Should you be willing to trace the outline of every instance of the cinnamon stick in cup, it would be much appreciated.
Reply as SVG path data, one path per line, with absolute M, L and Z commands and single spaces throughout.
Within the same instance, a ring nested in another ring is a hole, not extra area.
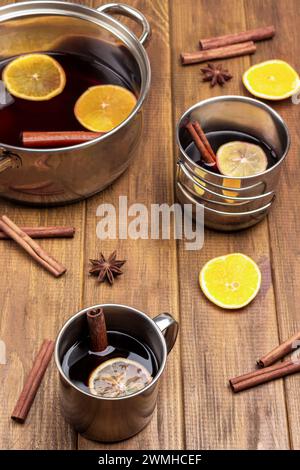
M 42 345 L 37 355 L 31 370 L 28 376 L 22 391 L 20 395 L 16 405 L 12 413 L 11 418 L 21 423 L 25 421 L 28 414 L 32 405 L 37 392 L 52 356 L 54 348 L 54 342 L 51 340 L 45 340 Z
M 229 34 L 216 37 L 201 39 L 199 43 L 201 50 L 206 50 L 218 48 L 223 47 L 229 45 L 251 41 L 259 41 L 272 38 L 275 34 L 275 27 L 272 25 L 263 27 L 237 33 Z
M 294 335 L 265 355 L 258 359 L 257 363 L 260 367 L 264 367 L 269 366 L 289 353 L 293 352 L 295 349 L 295 343 L 300 340 L 300 331 Z
M 208 141 L 204 132 L 199 123 L 200 122 L 194 121 L 196 122 L 189 122 L 186 126 L 186 128 L 189 132 L 197 148 L 201 155 L 201 157 L 206 164 L 212 167 L 216 166 L 216 157 Z
M 5 234 L 11 238 L 28 253 L 31 257 L 52 274 L 56 277 L 58 277 L 62 275 L 66 272 L 66 268 L 62 264 L 58 262 L 52 257 L 36 242 L 31 238 L 24 232 L 12 221 L 5 215 L 0 218 L 0 228 Z
M 101 352 L 105 350 L 108 346 L 107 333 L 105 318 L 103 308 L 91 310 L 86 313 L 89 331 L 90 337 L 90 350 L 93 352 Z

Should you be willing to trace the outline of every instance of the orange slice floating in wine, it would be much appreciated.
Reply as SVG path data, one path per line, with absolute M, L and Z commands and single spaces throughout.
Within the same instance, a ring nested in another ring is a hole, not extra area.
M 90 88 L 80 96 L 75 105 L 74 112 L 75 116 L 82 126 L 91 131 L 98 132 L 108 132 L 119 125 L 122 122 L 131 114 L 137 102 L 136 98 L 132 92 L 120 86 L 114 85 L 99 85 Z
M 53 58 L 45 54 L 28 54 L 17 58 L 10 62 L 5 68 L 3 72 L 2 78 L 8 91 L 13 96 L 27 100 L 36 101 L 43 101 L 48 100 L 60 94 L 64 89 L 66 82 L 65 72 L 59 63 Z
M 151 374 L 144 366 L 137 362 L 129 359 L 118 357 L 106 361 L 96 368 L 91 374 L 89 380 L 89 387 L 92 394 L 106 398 L 115 398 L 128 396 L 141 390 L 153 381 Z

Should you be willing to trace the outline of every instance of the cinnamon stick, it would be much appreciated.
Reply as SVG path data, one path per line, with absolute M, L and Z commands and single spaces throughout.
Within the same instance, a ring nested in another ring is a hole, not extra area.
M 264 367 L 269 366 L 289 353 L 294 351 L 295 349 L 295 343 L 300 340 L 300 331 L 294 335 L 265 355 L 258 359 L 257 363 L 260 367 Z
M 241 56 L 245 55 L 252 54 L 256 51 L 256 45 L 251 41 L 249 42 L 245 42 L 207 50 L 202 50 L 190 53 L 181 53 L 181 61 L 183 65 L 187 65 L 209 61 L 216 59 L 222 59 Z
M 90 141 L 105 134 L 100 132 L 76 131 L 68 131 L 46 132 L 28 132 L 26 131 L 22 133 L 22 143 L 24 147 L 37 148 L 46 148 L 59 147 L 70 146 Z
M 234 392 L 239 392 L 256 386 L 267 382 L 293 374 L 300 371 L 300 361 L 295 361 L 288 360 L 272 366 L 257 370 L 229 380 L 230 386 Z
M 40 226 L 42 227 L 20 227 L 20 229 L 32 238 L 36 239 L 43 238 L 70 238 L 74 237 L 75 232 L 75 228 L 70 226 L 71 227 L 65 226 L 50 226 L 46 227 Z M 0 230 L 0 239 L 11 239 L 7 234 Z
M 6 235 L 15 240 L 17 244 L 23 248 L 26 252 L 42 266 L 57 278 L 66 272 L 66 268 L 62 264 L 58 262 L 53 258 L 36 242 L 31 238 L 6 216 L 5 215 L 0 218 L 0 228 Z
M 216 162 L 216 157 L 199 123 L 197 122 L 189 122 L 186 127 L 190 134 L 205 163 L 211 166 L 215 166 Z
M 54 342 L 50 340 L 45 340 L 42 345 L 37 355 L 31 370 L 28 376 L 22 391 L 20 395 L 16 405 L 12 413 L 11 418 L 21 423 L 23 423 L 26 419 L 44 375 L 51 359 L 53 353 L 54 347 Z
M 251 41 L 259 41 L 272 38 L 275 34 L 275 27 L 272 25 L 263 27 L 237 33 L 230 34 L 224 35 L 217 37 L 206 38 L 200 40 L 200 46 L 201 50 L 206 50 L 223 47 L 229 45 Z
M 105 350 L 108 346 L 107 333 L 105 318 L 103 308 L 88 311 L 86 315 L 88 324 L 90 339 L 90 350 L 94 352 L 101 352 Z

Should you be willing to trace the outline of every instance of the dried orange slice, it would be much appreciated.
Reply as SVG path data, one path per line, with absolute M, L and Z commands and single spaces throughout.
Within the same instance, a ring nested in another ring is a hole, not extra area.
M 281 60 L 270 60 L 252 66 L 243 74 L 243 83 L 250 93 L 257 97 L 270 100 L 279 100 L 287 98 L 291 96 L 297 92 L 300 86 L 300 81 L 298 73 L 286 62 Z
M 124 397 L 130 395 L 139 391 L 146 387 L 153 379 L 150 373 L 144 366 L 137 362 L 129 359 L 118 357 L 104 362 L 93 371 L 89 379 L 89 387 L 92 394 L 106 398 L 111 398 Z
M 56 96 L 62 92 L 66 83 L 66 78 L 64 70 L 58 62 L 53 58 L 45 54 L 27 54 L 19 57 L 8 64 L 4 69 L 2 78 L 7 89 L 13 96 L 27 100 L 36 101 L 43 101 L 48 100 Z
M 81 124 L 82 126 L 91 131 L 98 132 L 107 132 L 116 127 L 128 117 L 136 105 L 136 97 L 128 89 L 115 85 L 99 85 L 90 88 L 80 96 L 75 105 L 74 112 L 77 119 Z
M 219 306 L 225 309 L 238 309 L 247 305 L 256 297 L 261 285 L 261 273 L 259 268 L 255 262 L 249 257 L 240 253 L 234 253 L 228 255 L 215 258 L 207 262 L 202 269 L 199 276 L 200 286 L 203 292 L 210 301 Z
M 260 146 L 251 143 L 240 141 L 233 141 L 225 144 L 220 147 L 217 152 L 217 167 L 222 175 L 232 177 L 241 177 L 252 176 L 263 172 L 266 170 L 268 163 L 267 156 Z

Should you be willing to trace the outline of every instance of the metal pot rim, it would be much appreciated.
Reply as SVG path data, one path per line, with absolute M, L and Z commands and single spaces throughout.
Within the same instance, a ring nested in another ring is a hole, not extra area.
M 142 80 L 141 91 L 135 107 L 129 116 L 119 125 L 107 133 L 88 142 L 66 147 L 37 149 L 14 146 L 1 143 L 2 147 L 11 152 L 21 151 L 24 153 L 39 153 L 44 154 L 45 152 L 58 153 L 65 152 L 71 150 L 77 150 L 88 148 L 96 143 L 101 142 L 118 132 L 121 128 L 125 127 L 138 112 L 143 104 L 150 89 L 151 77 L 151 70 L 149 58 L 143 46 L 133 32 L 121 23 L 109 15 L 89 6 L 61 1 L 52 1 L 38 0 L 34 1 L 29 1 L 11 4 L 0 7 L 0 22 L 17 18 L 20 16 L 45 15 L 49 14 L 62 16 L 66 16 L 67 12 L 71 16 L 90 21 L 101 26 L 99 20 L 107 21 L 109 19 L 110 23 L 114 25 L 115 29 L 111 33 L 117 36 L 116 29 L 133 41 L 138 52 L 145 65 L 146 72 L 144 77 L 139 63 Z M 2 17 L 7 11 L 7 15 L 3 18 Z M 124 40 L 120 37 L 119 38 L 124 44 Z M 8 14 L 11 10 L 11 15 Z
M 255 175 L 244 177 L 237 177 L 221 175 L 212 172 L 205 168 L 206 173 L 215 177 L 219 177 L 223 179 L 238 180 L 251 180 L 260 176 L 263 176 L 271 172 L 284 161 L 288 153 L 290 146 L 291 140 L 289 131 L 287 126 L 285 122 L 281 116 L 272 108 L 268 105 L 258 100 L 249 97 L 237 95 L 222 95 L 215 97 L 206 99 L 198 102 L 185 111 L 178 121 L 176 128 L 176 138 L 177 144 L 181 152 L 188 161 L 190 163 L 202 170 L 204 169 L 195 163 L 187 154 L 181 144 L 179 136 L 180 124 L 191 112 L 202 104 L 213 103 L 217 101 L 242 101 L 250 103 L 259 107 L 267 111 L 280 122 L 284 129 L 286 133 L 287 137 L 287 143 L 285 151 L 282 156 L 278 161 L 278 162 L 265 171 L 261 173 Z
M 59 332 L 56 339 L 54 355 L 57 368 L 60 374 L 68 383 L 68 384 L 81 393 L 91 398 L 98 400 L 114 401 L 130 399 L 143 393 L 157 383 L 165 368 L 167 357 L 167 349 L 165 339 L 161 331 L 152 319 L 143 312 L 133 307 L 131 307 L 123 304 L 112 303 L 108 304 L 99 304 L 82 309 L 67 320 L 62 327 Z M 156 331 L 160 337 L 163 350 L 163 358 L 157 373 L 149 385 L 148 385 L 139 391 L 124 397 L 114 397 L 110 398 L 93 395 L 81 389 L 75 385 L 65 373 L 62 368 L 59 356 L 59 345 L 61 341 L 61 338 L 68 327 L 72 324 L 75 319 L 84 315 L 88 311 L 92 309 L 104 308 L 108 308 L 110 307 L 117 307 L 121 309 L 127 310 L 129 309 L 145 318 Z

